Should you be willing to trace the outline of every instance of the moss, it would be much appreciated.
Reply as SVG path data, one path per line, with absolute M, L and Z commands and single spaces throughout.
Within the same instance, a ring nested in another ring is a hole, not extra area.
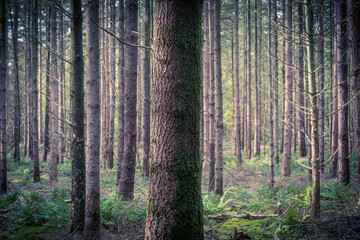
M 269 235 L 264 231 L 265 227 L 264 226 L 271 223 L 272 219 L 270 218 L 263 219 L 257 220 L 251 220 L 235 218 L 233 218 L 229 220 L 218 226 L 216 230 L 218 234 L 221 238 L 226 238 L 231 237 L 235 234 L 233 234 L 235 228 L 238 232 L 243 231 L 249 236 L 255 239 L 261 239 L 271 237 L 271 235 Z
M 48 238 L 43 235 L 49 234 L 53 235 L 57 232 L 59 231 L 59 230 L 42 226 L 32 226 L 20 230 L 20 231 L 15 232 L 1 233 L 0 236 L 1 239 L 5 239 L 8 238 L 16 240 L 21 240 L 25 239 L 29 240 L 36 239 L 46 239 Z

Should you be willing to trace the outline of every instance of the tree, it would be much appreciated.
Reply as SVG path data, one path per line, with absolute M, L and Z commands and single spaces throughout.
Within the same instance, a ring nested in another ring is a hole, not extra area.
M 319 150 L 319 138 L 318 125 L 319 117 L 317 89 L 316 84 L 314 68 L 314 52 L 313 13 L 313 6 L 311 6 L 311 0 L 306 0 L 305 5 L 305 11 L 307 31 L 307 44 L 308 60 L 307 64 L 308 70 L 308 84 L 309 88 L 310 108 L 311 135 L 311 155 L 312 177 L 311 207 L 311 218 L 316 219 L 320 218 L 320 173 Z
M 172 1 L 156 0 L 155 4 L 154 59 L 153 94 L 151 104 L 152 113 L 151 124 L 151 149 L 149 198 L 145 234 L 145 239 L 204 239 L 203 230 L 203 217 L 201 191 L 201 175 L 200 136 L 200 107 L 201 85 L 202 27 L 202 1 L 187 0 L 183 1 Z M 218 11 L 221 1 L 216 1 Z
M 84 67 L 82 41 L 82 32 L 83 28 L 81 1 L 71 0 L 70 3 L 70 11 L 72 15 L 71 22 L 71 40 L 72 62 L 72 73 L 73 78 L 71 82 L 70 97 L 72 106 L 71 121 L 73 130 L 72 147 L 72 151 L 71 155 L 72 159 L 72 182 L 71 201 L 72 205 L 71 212 L 71 222 L 70 231 L 83 231 L 85 218 L 85 156 L 84 121 Z
M 284 122 L 285 120 L 284 131 L 284 144 L 283 159 L 281 171 L 281 177 L 290 177 L 290 170 L 291 148 L 292 134 L 293 112 L 293 91 L 292 93 L 293 86 L 292 63 L 292 4 L 293 4 L 292 0 L 286 0 L 285 11 L 285 26 L 286 30 L 285 37 L 286 37 L 285 46 L 285 92 L 284 97 L 286 98 L 285 105 L 285 115 Z
M 339 131 L 338 140 L 339 148 L 338 152 L 339 172 L 339 184 L 349 184 L 350 182 L 349 155 L 348 124 L 348 117 L 349 113 L 348 104 L 349 97 L 348 90 L 348 84 L 347 80 L 348 78 L 347 71 L 348 73 L 347 60 L 347 43 L 346 24 L 347 14 L 346 1 L 335 1 L 336 15 L 336 42 L 337 40 L 336 68 L 338 84 L 338 102 L 339 112 L 338 127 Z
M 150 91 L 151 86 L 150 73 L 151 73 L 150 66 L 150 51 L 145 49 L 144 66 L 144 123 L 143 132 L 144 130 L 143 147 L 144 152 L 143 159 L 143 175 L 149 178 L 149 167 L 150 145 L 150 104 L 151 100 Z M 145 35 L 149 38 L 145 38 L 145 46 L 150 47 L 150 20 L 151 22 L 150 15 L 150 0 L 145 0 Z
M 254 83 L 255 91 L 255 120 L 254 141 L 254 155 L 257 156 L 260 154 L 260 108 L 259 99 L 260 97 L 259 92 L 259 88 L 260 88 L 258 79 L 259 77 L 259 73 L 258 68 L 259 70 L 258 63 L 258 31 L 257 27 L 258 27 L 257 21 L 258 13 L 257 0 L 255 0 L 254 10 L 255 14 L 254 18 L 255 30 L 254 42 L 255 58 L 255 85 Z
M 18 26 L 19 14 L 18 16 L 19 11 L 18 0 L 15 0 L 14 3 L 13 29 L 12 28 L 13 36 L 14 58 L 14 96 L 13 119 L 13 159 L 16 163 L 20 161 L 20 152 L 19 148 L 20 140 L 20 99 L 19 66 L 19 60 L 18 53 L 19 55 L 18 42 Z
M 246 108 L 247 106 L 246 114 L 247 118 L 246 123 L 246 154 L 248 159 L 252 158 L 251 157 L 251 128 L 252 123 L 251 114 L 251 37 L 250 10 L 251 12 L 250 5 L 250 0 L 247 0 L 247 89 L 246 87 L 247 95 L 247 103 Z
M 126 59 L 125 66 L 125 79 L 124 94 L 125 98 L 124 107 L 124 155 L 121 178 L 120 189 L 120 195 L 122 195 L 124 200 L 132 200 L 134 196 L 134 183 L 136 159 L 136 137 L 137 133 L 136 128 L 136 120 L 137 112 L 136 114 L 137 92 L 136 90 L 137 86 L 137 56 L 138 48 L 126 45 L 125 50 L 125 55 Z M 137 35 L 133 34 L 132 31 L 137 31 L 138 19 L 138 4 L 137 0 L 126 0 L 125 37 L 126 42 L 131 43 L 135 43 L 137 40 Z
M 33 181 L 36 182 L 40 181 L 39 157 L 38 143 L 39 137 L 38 138 L 39 133 L 38 124 L 38 43 L 36 38 L 38 37 L 38 0 L 32 0 L 32 11 L 33 9 L 32 16 L 32 72 L 33 70 L 32 77 L 32 117 L 31 121 L 32 129 L 32 145 L 31 143 L 33 166 Z
M 215 35 L 215 50 L 216 72 L 216 164 L 215 187 L 215 194 L 219 195 L 223 195 L 223 116 L 222 81 L 221 56 L 221 25 L 220 21 L 221 17 L 221 0 L 215 0 L 215 13 L 214 17 Z
M 1 180 L 0 189 L 0 194 L 5 194 L 7 191 L 7 164 L 6 141 L 7 143 L 6 136 L 6 85 L 7 63 L 7 5 L 7 1 L 5 0 L 0 3 L 0 48 L 0 110 L 0 139 L 1 143 L 0 148 L 0 182 Z
M 272 86 L 274 97 L 273 101 L 274 99 L 273 105 L 275 106 L 274 109 L 274 131 L 273 129 L 274 135 L 273 134 L 274 139 L 274 162 L 279 165 L 279 136 L 278 132 L 279 130 L 278 115 L 279 117 L 278 110 L 278 95 L 279 97 L 278 90 L 279 90 L 278 83 L 279 80 L 278 77 L 278 31 L 277 27 L 274 27 L 274 33 L 273 37 L 274 41 L 274 57 L 275 55 L 273 72 L 274 76 L 273 87 Z M 273 24 L 277 25 L 278 24 L 277 17 L 277 0 L 273 0 L 273 8 L 274 13 L 273 20 Z
M 53 184 L 57 181 L 57 166 L 59 158 L 58 149 L 58 136 L 59 122 L 58 117 L 59 109 L 58 111 L 59 95 L 58 67 L 57 54 L 54 52 L 57 51 L 57 18 L 56 20 L 57 14 L 56 8 L 53 4 L 57 1 L 51 4 L 51 12 L 50 16 L 51 28 L 51 51 L 52 49 L 51 56 L 51 101 L 52 99 L 51 116 L 52 124 L 50 152 L 51 153 L 50 166 L 50 183 Z
M 86 186 L 85 209 L 85 217 L 84 234 L 86 239 L 90 239 L 99 238 L 100 232 L 100 195 L 99 172 L 100 136 L 100 97 L 99 52 L 99 29 L 97 24 L 99 23 L 99 0 L 88 0 L 86 12 L 87 48 L 87 82 L 86 88 L 87 108 L 86 106 L 87 115 L 86 119 L 87 123 L 86 163 Z
M 240 134 L 241 136 L 240 117 L 240 89 L 239 68 L 239 38 L 238 33 L 239 29 L 238 24 L 239 19 L 238 18 L 239 13 L 238 10 L 239 1 L 235 0 L 234 2 L 235 14 L 234 26 L 235 42 L 235 94 L 235 105 L 236 105 L 235 109 L 236 120 L 235 129 L 236 147 L 237 169 L 241 169 L 242 167 L 242 159 L 240 143 L 241 139 Z
M 272 34 L 271 19 L 271 1 L 269 0 L 268 3 L 268 13 L 269 17 L 268 26 L 268 47 L 269 51 L 268 58 L 268 68 L 269 88 L 270 104 L 271 106 L 273 103 L 273 88 L 272 67 L 272 60 L 271 51 L 272 47 L 271 45 L 272 37 L 271 32 Z M 273 113 L 273 108 L 270 106 L 269 109 L 270 134 L 270 159 L 269 163 L 270 171 L 270 188 L 273 188 L 274 184 L 274 125 L 274 118 L 276 118 Z
M 357 166 L 358 180 L 360 184 L 360 99 L 359 95 L 360 91 L 360 16 L 359 12 L 360 0 L 347 0 L 347 11 L 350 15 L 348 22 L 349 43 L 350 69 L 351 84 L 352 94 L 354 98 L 353 103 L 354 122 L 355 146 Z M 360 191 L 359 194 L 360 197 Z

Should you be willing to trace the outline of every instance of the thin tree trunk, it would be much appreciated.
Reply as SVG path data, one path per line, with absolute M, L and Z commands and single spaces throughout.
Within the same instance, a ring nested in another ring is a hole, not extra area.
M 286 55 L 285 53 L 286 37 L 285 28 L 283 28 L 283 54 L 282 75 L 283 90 L 282 103 L 282 111 L 281 132 L 281 136 L 280 153 L 283 154 L 284 146 L 284 142 L 285 124 L 284 125 L 285 118 L 285 98 L 286 100 L 285 93 L 285 84 L 286 80 L 285 71 Z M 284 0 L 282 1 L 283 7 L 283 21 L 284 27 L 286 22 L 285 18 L 286 18 L 285 14 L 286 10 L 285 3 L 286 0 Z
M 243 50 L 244 64 L 243 71 L 244 69 L 243 78 L 243 87 L 242 92 L 243 96 L 242 103 L 242 116 L 241 127 L 241 131 L 243 134 L 241 136 L 241 148 L 243 151 L 245 147 L 247 128 L 246 129 L 247 123 L 247 117 L 246 119 L 247 113 L 247 107 L 246 109 L 247 103 L 247 38 L 246 34 L 243 34 Z M 243 15 L 243 33 L 247 32 L 247 26 L 246 21 L 247 23 L 246 15 L 246 11 L 242 11 Z M 248 0 L 244 0 L 244 5 L 246 5 L 247 1 Z
M 99 183 L 100 163 L 99 159 L 100 143 L 100 78 L 99 71 L 100 67 L 99 62 L 99 29 L 97 25 L 99 22 L 99 0 L 95 0 L 93 1 L 89 1 L 86 10 L 87 46 L 87 77 L 86 95 L 87 99 L 86 104 L 87 118 L 87 123 L 86 164 L 86 179 L 85 214 L 84 235 L 85 239 L 95 239 L 100 238 L 100 187 Z
M 124 93 L 125 97 L 124 116 L 124 155 L 122 173 L 120 187 L 120 195 L 122 195 L 124 200 L 132 200 L 134 197 L 134 184 L 136 160 L 136 120 L 137 118 L 136 113 L 137 93 L 136 89 L 137 69 L 137 48 L 129 46 L 125 46 L 125 53 L 126 57 L 125 68 L 125 84 Z M 137 0 L 126 0 L 125 38 L 126 42 L 133 43 L 137 42 L 137 35 L 133 34 L 132 31 L 137 31 L 138 19 L 138 4 Z
M 286 35 L 285 48 L 285 77 L 286 75 L 285 82 L 285 92 L 284 97 L 286 98 L 285 105 L 285 117 L 284 121 L 287 123 L 284 126 L 284 148 L 282 165 L 281 174 L 282 177 L 289 177 L 290 175 L 291 146 L 292 137 L 293 117 L 293 91 L 292 93 L 293 85 L 293 80 L 292 69 L 291 65 L 293 64 L 292 53 L 292 4 L 293 4 L 292 0 L 286 0 L 285 11 L 285 24 L 286 30 L 285 37 Z
M 273 100 L 273 89 L 272 68 L 272 60 L 271 51 L 272 47 L 271 45 L 272 37 L 271 33 L 272 29 L 271 24 L 271 1 L 269 0 L 268 3 L 268 19 L 269 17 L 268 26 L 268 47 L 269 51 L 268 58 L 268 69 L 269 87 L 270 105 L 269 109 L 270 135 L 270 157 L 269 161 L 270 175 L 270 185 L 269 183 L 270 188 L 274 188 L 274 132 L 273 134 L 274 128 L 274 118 L 276 118 L 277 117 L 273 115 L 273 106 L 272 108 Z
M 64 100 L 65 90 L 64 86 L 65 82 L 65 67 L 64 62 L 61 58 L 60 61 L 60 120 L 61 118 L 60 125 L 60 163 L 62 164 L 64 161 L 65 147 L 66 149 L 65 142 L 65 135 L 66 137 L 65 128 L 65 121 Z M 61 12 L 60 17 L 60 24 L 59 28 L 60 42 L 60 47 L 59 45 L 60 51 L 60 53 L 63 57 L 64 53 L 64 22 L 63 15 Z
M 273 101 L 274 111 L 274 162 L 279 165 L 279 133 L 278 135 L 279 127 L 278 115 L 279 117 L 278 108 L 278 95 L 279 97 L 278 90 L 278 76 L 278 32 L 277 28 L 278 27 L 274 27 L 274 57 L 275 55 L 274 62 L 274 76 L 273 87 L 270 89 L 273 89 L 274 97 Z M 277 0 L 273 0 L 274 12 L 273 20 L 273 24 L 277 25 Z
M 349 108 L 348 105 L 349 98 L 348 83 L 347 81 L 348 77 L 347 54 L 347 50 L 346 23 L 347 15 L 346 2 L 338 0 L 339 1 L 335 1 L 336 15 L 337 51 L 336 66 L 339 89 L 338 95 L 339 94 L 338 100 L 339 114 L 338 112 L 339 120 L 338 126 L 339 132 L 338 140 L 339 148 L 339 160 L 339 184 L 349 184 L 350 182 L 349 156 L 348 123 Z
M 255 14 L 254 18 L 255 30 L 255 37 L 254 41 L 255 47 L 254 45 L 255 55 L 255 85 L 254 83 L 255 91 L 255 120 L 254 141 L 254 155 L 257 156 L 260 154 L 260 121 L 259 114 L 260 110 L 259 97 L 259 89 L 260 87 L 258 81 L 259 72 L 258 63 L 258 36 L 257 21 L 258 11 L 257 4 L 257 0 L 255 0 L 254 10 Z
M 71 40 L 72 62 L 72 70 L 74 79 L 71 82 L 70 97 L 72 106 L 71 121 L 73 129 L 72 148 L 71 155 L 72 161 L 71 163 L 72 167 L 71 210 L 71 216 L 70 233 L 77 230 L 81 232 L 84 230 L 85 212 L 85 157 L 84 114 L 85 116 L 84 107 L 84 66 L 82 40 L 83 29 L 82 24 L 82 10 L 81 1 L 71 0 L 70 3 L 70 11 L 72 15 L 71 22 Z M 66 137 L 62 134 L 62 138 Z
M 151 105 L 152 112 L 151 127 L 151 165 L 149 193 L 149 199 L 145 232 L 145 239 L 187 239 L 200 240 L 204 239 L 203 226 L 203 217 L 201 191 L 201 177 L 200 132 L 201 87 L 202 23 L 202 1 L 190 1 L 182 2 L 170 1 L 155 1 L 155 33 L 153 49 L 155 53 L 154 66 L 153 95 Z M 178 34 L 179 23 L 182 27 L 182 33 Z
M 347 0 L 347 6 L 348 12 L 351 16 L 348 20 L 349 31 L 350 67 L 351 86 L 353 97 L 357 96 L 353 102 L 353 111 L 354 117 L 353 119 L 355 139 L 355 146 L 357 166 L 358 182 L 360 185 L 360 96 L 358 95 L 360 91 L 360 28 L 360 17 L 359 10 L 360 2 L 357 0 Z M 360 189 L 359 191 L 359 199 L 360 197 Z
M 247 118 L 246 123 L 247 121 L 246 130 L 246 151 L 247 159 L 251 159 L 251 139 L 252 141 L 251 134 L 252 127 L 251 108 L 251 27 L 250 20 L 251 22 L 250 13 L 250 0 L 247 0 L 247 90 L 246 88 L 247 94 L 247 103 L 246 108 L 247 106 L 246 115 Z

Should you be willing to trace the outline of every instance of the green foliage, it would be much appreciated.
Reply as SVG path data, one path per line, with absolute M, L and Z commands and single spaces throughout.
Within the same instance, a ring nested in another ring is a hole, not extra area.
M 227 194 L 228 196 L 229 190 L 228 188 L 222 196 L 215 195 L 211 193 L 208 194 L 203 196 L 203 210 L 205 215 L 209 215 L 222 213 L 224 212 L 224 208 L 233 200 L 231 199 L 226 199 Z

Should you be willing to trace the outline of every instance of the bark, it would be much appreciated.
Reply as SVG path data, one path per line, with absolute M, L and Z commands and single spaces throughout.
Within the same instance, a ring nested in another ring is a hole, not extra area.
M 117 187 L 121 186 L 120 185 L 121 176 L 123 159 L 124 145 L 124 84 L 125 80 L 124 69 L 125 65 L 124 46 L 123 44 L 119 44 L 119 68 L 118 72 L 119 76 L 119 86 L 118 93 L 119 97 L 118 124 L 118 158 L 117 181 Z M 120 39 L 123 39 L 124 35 L 124 1 L 120 0 L 119 5 L 119 33 Z
M 214 0 L 210 0 L 210 148 L 209 179 L 209 183 L 208 187 L 209 191 L 213 192 L 215 188 L 215 150 L 216 142 L 215 144 L 216 139 L 215 124 L 216 123 L 215 118 L 215 61 L 214 53 L 215 55 L 214 46 L 214 35 L 215 31 L 214 24 Z
M 15 162 L 19 162 L 20 160 L 19 143 L 20 145 L 20 106 L 19 75 L 19 65 L 18 56 L 19 52 L 18 45 L 18 27 L 19 11 L 18 0 L 14 0 L 14 5 L 13 28 L 13 30 L 12 28 L 13 33 L 13 37 L 14 59 L 14 96 L 13 119 L 13 159 Z
M 110 85 L 110 89 L 109 93 L 110 97 L 109 126 L 109 131 L 107 153 L 107 165 L 108 169 L 112 169 L 114 165 L 113 157 L 114 153 L 114 134 L 115 106 L 115 85 L 116 81 L 115 72 L 115 52 L 116 54 L 115 38 L 111 38 L 110 43 L 110 81 L 109 79 Z M 115 10 L 115 0 L 111 0 L 110 3 L 110 10 L 111 8 L 110 17 L 110 31 L 114 33 L 115 33 L 115 21 L 116 15 Z
M 136 88 L 137 78 L 137 51 L 138 53 L 137 47 L 125 46 L 125 54 L 126 58 L 125 67 L 125 82 L 124 93 L 125 97 L 124 108 L 124 155 L 120 188 L 120 195 L 122 195 L 124 200 L 133 200 L 134 194 L 134 183 L 136 160 L 136 122 L 137 116 L 136 112 L 137 94 Z M 137 31 L 138 19 L 138 4 L 136 0 L 126 0 L 125 38 L 126 42 L 133 43 L 137 42 L 137 35 L 130 32 Z
M 151 97 L 150 92 L 151 84 L 150 73 L 151 75 L 150 62 L 150 51 L 145 49 L 144 64 L 144 124 L 143 129 L 144 133 L 143 144 L 143 153 L 144 151 L 143 160 L 143 176 L 149 178 L 149 167 L 150 145 L 150 107 Z M 145 0 L 145 32 L 146 36 L 150 37 L 150 0 Z M 145 46 L 150 47 L 150 39 L 145 38 Z
M 283 90 L 282 105 L 282 111 L 281 132 L 281 136 L 280 153 L 283 154 L 284 144 L 284 140 L 285 126 L 284 122 L 285 118 L 285 98 L 286 100 L 285 93 L 285 83 L 286 79 L 285 72 L 285 64 L 286 60 L 285 47 L 286 41 L 285 32 L 285 28 L 283 28 L 283 54 L 282 75 Z M 282 1 L 283 9 L 283 23 L 285 27 L 285 20 L 286 16 L 285 15 L 286 10 L 285 3 L 286 5 L 286 0 L 284 0 Z
M 145 231 L 145 239 L 204 239 L 203 226 L 203 217 L 201 191 L 201 169 L 200 140 L 201 70 L 202 40 L 202 1 L 168 1 L 160 0 L 155 2 L 155 32 L 153 48 L 155 53 L 154 59 L 154 71 L 153 92 L 151 104 L 152 115 L 151 124 L 151 149 L 149 198 Z
M 339 115 L 338 124 L 339 133 L 338 140 L 339 148 L 338 152 L 339 174 L 339 184 L 349 184 L 350 182 L 349 156 L 348 123 L 349 108 L 348 106 L 349 96 L 348 83 L 347 48 L 346 23 L 347 15 L 346 2 L 342 1 L 335 1 L 336 15 L 337 51 L 336 64 L 336 68 L 339 88 L 338 89 L 338 104 L 339 110 L 338 117 Z
M 351 84 L 352 94 L 355 98 L 353 101 L 353 112 L 354 116 L 353 120 L 354 124 L 355 144 L 356 157 L 357 165 L 358 183 L 360 183 L 360 99 L 359 95 L 360 91 L 360 17 L 359 10 L 360 2 L 357 0 L 348 0 L 347 3 L 348 13 L 352 16 L 348 19 L 349 33 L 349 44 L 350 70 Z M 360 191 L 359 194 L 360 197 Z
M 241 127 L 242 137 L 240 143 L 241 141 L 241 148 L 243 151 L 245 147 L 247 128 L 246 130 L 247 122 L 247 94 L 247 38 L 246 34 L 243 34 L 243 50 L 244 64 L 243 71 L 244 69 L 243 78 L 243 87 L 242 92 L 243 96 L 242 103 L 243 107 L 242 108 L 242 116 Z M 242 11 L 243 15 L 243 32 L 247 32 L 247 26 L 246 21 L 247 23 L 246 15 L 246 11 Z M 247 0 L 245 0 L 244 3 L 245 5 Z
M 45 119 L 44 140 L 44 144 L 43 161 L 46 162 L 47 160 L 48 153 L 50 149 L 50 119 L 51 103 L 50 96 L 51 98 L 50 83 L 50 66 L 51 54 L 50 50 L 47 51 L 46 70 L 46 79 L 45 106 Z M 47 4 L 46 21 L 46 44 L 49 49 L 50 47 L 50 41 L 51 37 L 50 28 L 50 16 L 51 10 L 50 3 Z
M 305 118 L 304 97 L 304 44 L 303 37 L 304 21 L 303 4 L 299 2 L 298 7 L 298 18 L 299 24 L 298 22 L 299 34 L 300 38 L 299 39 L 299 50 L 298 59 L 299 73 L 298 88 L 299 94 L 298 98 L 299 104 L 299 115 L 298 124 L 299 134 L 298 133 L 299 140 L 298 138 L 299 144 L 299 157 L 302 158 L 306 156 L 305 130 Z
M 236 114 L 235 121 L 236 119 L 235 128 L 236 156 L 237 168 L 238 170 L 242 169 L 242 158 L 240 145 L 241 137 L 240 139 L 241 134 L 240 119 L 240 89 L 239 68 L 239 36 L 238 31 L 239 33 L 238 21 L 239 21 L 238 17 L 239 13 L 238 10 L 239 0 L 234 0 L 235 16 L 234 29 L 235 37 L 235 90 L 235 116 Z
M 65 129 L 65 120 L 64 99 L 65 91 L 64 93 L 65 87 L 64 89 L 65 79 L 65 67 L 64 62 L 61 58 L 60 61 L 60 73 L 59 71 L 60 77 L 60 120 L 61 118 L 60 125 L 60 163 L 62 164 L 64 161 L 65 147 L 66 149 L 65 142 L 65 138 L 66 134 Z M 63 15 L 61 12 L 60 16 L 59 37 L 60 37 L 59 50 L 61 56 L 64 56 L 64 22 Z
M 247 0 L 247 90 L 246 88 L 247 93 L 246 118 L 247 118 L 246 123 L 247 121 L 246 130 L 246 151 L 247 159 L 251 159 L 251 131 L 252 127 L 251 108 L 251 27 L 250 20 L 251 22 L 250 15 L 250 0 Z
M 221 4 L 220 0 L 215 0 L 215 13 L 214 17 L 215 35 L 215 50 L 216 72 L 216 165 L 215 188 L 215 194 L 219 195 L 223 195 L 223 116 L 222 83 L 221 55 L 221 25 L 220 21 L 221 11 Z
M 278 135 L 279 127 L 278 115 L 279 117 L 278 108 L 278 95 L 279 97 L 278 90 L 279 90 L 278 85 L 278 76 L 279 78 L 278 71 L 278 32 L 277 28 L 278 27 L 274 27 L 274 34 L 273 38 L 274 46 L 274 57 L 275 55 L 274 64 L 274 72 L 273 70 L 274 78 L 273 85 L 272 89 L 274 90 L 273 94 L 274 94 L 273 102 L 274 110 L 274 136 L 273 134 L 274 140 L 274 162 L 279 165 L 279 133 Z M 273 20 L 273 24 L 277 25 L 277 0 L 273 0 L 274 12 Z
M 271 19 L 271 1 L 269 0 L 268 3 L 268 15 L 269 19 L 268 24 L 268 47 L 269 51 L 268 58 L 268 69 L 269 87 L 270 105 L 269 109 L 270 135 L 270 157 L 269 161 L 270 175 L 270 182 L 269 187 L 272 188 L 274 187 L 274 132 L 274 118 L 276 118 L 273 113 L 273 106 L 272 108 L 273 102 L 273 88 L 272 67 L 272 62 L 271 51 L 272 47 L 271 45 L 272 37 L 271 32 L 272 34 Z
M 255 55 L 255 87 L 255 114 L 254 119 L 255 119 L 254 140 L 254 155 L 257 156 L 260 154 L 260 120 L 259 116 L 260 111 L 259 96 L 259 89 L 260 87 L 258 81 L 259 72 L 258 69 L 258 40 L 257 19 L 258 13 L 257 4 L 257 0 L 255 0 L 254 10 L 255 14 L 254 18 L 255 30 L 254 42 L 255 46 L 254 45 Z
M 313 6 L 311 6 L 311 0 L 306 0 L 305 8 L 305 12 L 307 29 L 307 36 L 308 44 L 307 42 L 308 64 L 307 62 L 308 72 L 309 95 L 310 101 L 310 111 L 311 133 L 311 155 L 312 177 L 311 207 L 310 215 L 312 219 L 320 219 L 320 171 L 319 150 L 319 146 L 318 117 L 319 117 L 318 112 L 317 91 L 314 68 L 314 51 L 313 12 Z
M 50 183 L 53 184 L 57 181 L 57 167 L 59 155 L 58 152 L 58 130 L 59 126 L 58 115 L 59 92 L 58 71 L 58 62 L 56 53 L 53 51 L 57 51 L 57 12 L 55 6 L 51 5 L 51 13 L 50 17 L 51 25 L 51 50 L 52 48 L 51 57 L 51 100 L 52 98 L 51 117 L 52 125 L 50 149 L 51 156 L 50 163 Z
M 32 77 L 32 117 L 31 121 L 32 129 L 32 143 L 31 147 L 32 151 L 33 169 L 33 181 L 36 182 L 40 181 L 39 157 L 38 143 L 39 139 L 38 118 L 38 43 L 36 39 L 34 39 L 38 37 L 38 0 L 32 0 L 32 32 L 32 72 L 33 70 Z
M 291 65 L 293 64 L 292 53 L 292 4 L 293 4 L 292 0 L 286 0 L 285 11 L 285 24 L 286 30 L 285 37 L 286 35 L 285 48 L 285 83 L 285 92 L 284 97 L 286 98 L 285 105 L 285 118 L 284 120 L 286 124 L 284 126 L 284 144 L 283 159 L 281 171 L 281 177 L 289 177 L 290 175 L 291 146 L 292 137 L 293 117 L 293 91 L 292 93 L 293 85 L 293 78 Z
M 0 3 L 0 48 L 0 110 L 0 155 L 0 182 L 1 180 L 0 189 L 0 195 L 7 193 L 7 167 L 6 138 L 7 134 L 6 133 L 6 88 L 7 61 L 7 1 L 5 0 Z
M 86 159 L 86 181 L 85 216 L 84 235 L 86 239 L 96 239 L 100 237 L 100 197 L 99 172 L 100 134 L 100 95 L 99 54 L 99 29 L 97 25 L 99 22 L 99 0 L 89 1 L 86 10 L 87 46 L 87 57 L 86 94 L 87 128 Z
M 318 128 L 319 136 L 319 158 L 321 173 L 325 172 L 324 171 L 324 163 L 325 155 L 324 157 L 325 149 L 325 142 L 324 138 L 325 134 L 324 112 L 325 104 L 324 91 L 323 93 L 324 87 L 325 78 L 324 63 L 324 40 L 323 17 L 323 0 L 319 1 L 318 20 L 319 25 L 318 46 L 318 52 L 319 70 L 318 74 L 319 84 L 319 90 L 320 94 L 318 98 L 319 106 L 319 130 Z
M 84 66 L 82 42 L 82 14 L 81 1 L 71 0 L 70 3 L 70 11 L 72 15 L 71 22 L 71 40 L 72 62 L 72 66 L 73 78 L 71 82 L 70 97 L 72 106 L 71 121 L 73 129 L 73 137 L 71 142 L 72 146 L 71 156 L 72 158 L 72 175 L 71 202 L 71 220 L 70 233 L 77 230 L 81 232 L 84 230 L 85 212 L 85 159 L 84 112 Z

